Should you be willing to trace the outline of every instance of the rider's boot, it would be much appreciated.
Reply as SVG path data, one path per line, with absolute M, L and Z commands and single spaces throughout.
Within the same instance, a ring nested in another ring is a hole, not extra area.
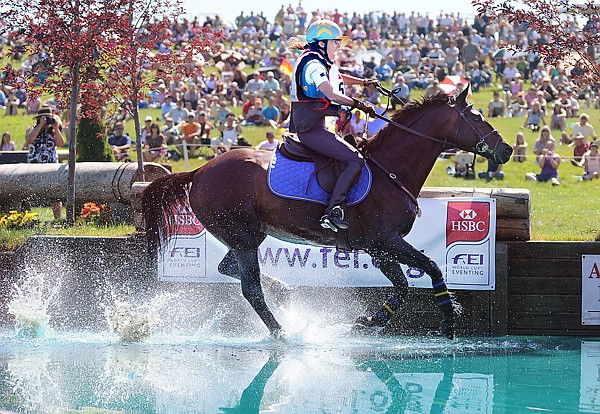
M 320 221 L 321 226 L 337 232 L 340 229 L 348 229 L 349 223 L 345 216 L 345 212 L 343 206 L 345 202 L 347 195 L 353 184 L 360 175 L 364 161 L 357 159 L 357 162 L 350 162 L 346 164 L 346 168 L 342 171 L 336 182 L 329 201 L 329 205 Z
M 325 215 L 321 217 L 320 221 L 321 227 L 328 228 L 336 232 L 340 229 L 346 229 L 349 227 L 349 223 L 345 216 L 342 206 L 337 205 L 330 209 Z

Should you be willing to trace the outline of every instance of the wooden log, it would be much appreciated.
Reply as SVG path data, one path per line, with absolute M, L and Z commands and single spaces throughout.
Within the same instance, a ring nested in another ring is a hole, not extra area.
M 0 165 L 0 203 L 27 200 L 42 204 L 66 200 L 68 165 L 64 164 L 52 163 L 54 164 L 10 164 Z M 76 164 L 76 199 L 80 201 L 93 201 L 99 203 L 107 203 L 117 202 L 129 204 L 131 197 L 131 186 L 140 176 L 136 163 L 85 162 Z M 169 171 L 159 164 L 145 163 L 144 168 L 147 181 L 151 181 L 161 176 L 168 175 Z
M 496 199 L 496 214 L 497 220 L 512 219 L 523 219 L 530 220 L 531 216 L 531 193 L 528 189 L 505 188 L 466 188 L 444 187 L 425 187 L 420 192 L 419 197 L 426 198 L 465 197 L 473 197 L 492 198 Z

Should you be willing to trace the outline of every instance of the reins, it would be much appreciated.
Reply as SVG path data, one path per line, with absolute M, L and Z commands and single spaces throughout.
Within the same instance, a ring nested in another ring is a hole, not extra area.
M 448 138 L 442 139 L 425 134 L 410 127 L 401 124 L 385 116 L 386 112 L 389 110 L 391 98 L 393 98 L 398 91 L 395 89 L 389 90 L 379 84 L 376 88 L 381 94 L 388 97 L 388 102 L 384 111 L 382 114 L 375 114 L 375 117 L 384 121 L 411 134 L 434 142 L 441 143 L 445 149 L 449 146 Z M 417 207 L 418 213 L 420 216 L 420 208 L 416 198 L 402 183 L 394 172 L 389 170 L 379 162 L 365 149 L 362 152 L 363 157 L 369 160 L 389 177 L 401 190 L 407 194 Z M 480 137 L 476 145 L 472 147 L 472 151 L 478 154 L 491 154 L 495 157 L 495 150 L 499 141 L 492 150 L 484 140 L 493 134 L 498 133 L 494 128 L 493 130 Z M 476 135 L 480 134 L 470 120 L 466 117 L 465 113 L 472 108 L 472 105 L 467 105 L 463 110 L 457 111 L 462 121 L 465 121 Z M 459 122 L 455 133 L 454 142 L 449 143 L 456 146 L 462 122 Z

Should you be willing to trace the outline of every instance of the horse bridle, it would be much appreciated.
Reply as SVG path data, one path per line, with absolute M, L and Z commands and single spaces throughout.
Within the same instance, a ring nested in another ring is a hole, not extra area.
M 389 110 L 390 99 L 388 99 L 388 104 L 382 115 L 376 114 L 377 118 L 381 119 L 394 126 L 412 134 L 426 139 L 432 141 L 440 143 L 446 148 L 450 147 L 447 136 L 444 140 L 420 132 L 409 127 L 401 124 L 385 116 L 385 113 Z M 380 169 L 403 191 L 407 194 L 417 207 L 417 214 L 420 216 L 421 211 L 416 198 L 404 185 L 393 171 L 389 170 L 375 159 L 366 150 L 363 153 L 364 158 L 369 159 Z M 496 160 L 495 149 L 500 141 L 499 139 L 492 150 L 484 140 L 494 134 L 498 134 L 498 130 L 494 129 L 484 135 L 480 136 L 477 143 L 472 148 L 472 152 L 482 155 L 490 154 Z M 466 112 L 472 110 L 474 105 L 470 104 L 460 111 L 455 107 L 452 108 L 457 111 L 460 117 L 472 130 L 477 137 L 480 133 L 472 122 L 466 117 Z M 398 90 L 394 89 L 390 91 L 380 85 L 375 86 L 381 93 L 389 98 L 394 97 Z M 450 143 L 456 146 L 462 122 L 459 122 L 454 139 L 454 143 Z M 418 121 L 424 114 L 413 122 Z
M 457 147 L 458 138 L 462 122 L 458 124 L 454 138 L 454 142 L 449 142 L 447 137 L 444 139 L 437 138 L 420 132 L 409 127 L 401 124 L 385 116 L 385 113 L 388 111 L 391 97 L 395 97 L 399 90 L 398 88 L 390 90 L 378 84 L 376 88 L 381 94 L 388 97 L 388 103 L 382 115 L 377 114 L 376 117 L 394 126 L 412 134 L 435 142 L 442 143 L 443 148 Z M 482 136 L 475 126 L 465 114 L 473 109 L 473 105 L 469 104 L 464 109 L 460 110 L 454 106 L 453 109 L 458 112 L 461 119 L 469 126 L 476 136 L 479 136 L 478 141 L 470 150 L 470 151 L 483 156 L 489 155 L 496 159 L 495 151 L 500 140 L 497 141 L 493 149 L 485 141 L 488 137 L 499 133 L 495 128 Z

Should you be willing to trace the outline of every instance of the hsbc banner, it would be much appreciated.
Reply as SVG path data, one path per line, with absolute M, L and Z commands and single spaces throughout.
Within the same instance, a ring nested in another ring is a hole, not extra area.
M 496 207 L 494 199 L 484 198 L 425 198 L 418 201 L 423 214 L 416 221 L 406 240 L 435 261 L 443 271 L 448 288 L 471 290 L 495 290 L 495 245 Z M 296 244 L 282 241 L 268 236 L 259 248 L 258 256 L 262 272 L 286 284 L 302 286 L 357 287 L 378 287 L 391 286 L 390 282 L 377 268 L 368 254 L 360 251 L 344 252 L 331 247 Z M 176 237 L 171 236 L 165 248 L 158 253 L 158 277 L 160 281 L 220 283 L 239 282 L 233 278 L 217 273 L 218 265 L 227 252 L 227 248 L 206 230 L 193 214 L 188 205 L 181 205 L 176 220 L 183 226 Z M 431 288 L 431 279 L 420 269 L 402 265 L 410 286 L 415 287 Z

